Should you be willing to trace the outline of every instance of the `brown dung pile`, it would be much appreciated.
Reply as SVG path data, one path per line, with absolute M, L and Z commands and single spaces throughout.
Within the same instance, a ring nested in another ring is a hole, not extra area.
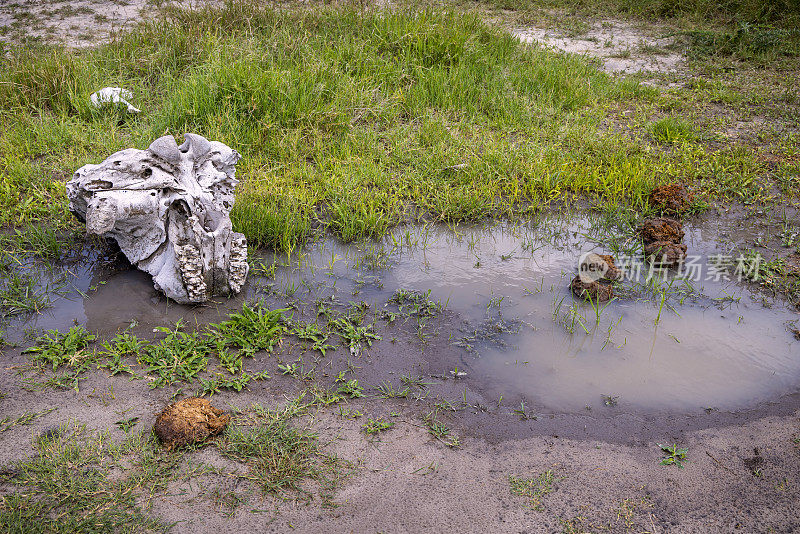
M 202 442 L 218 434 L 226 427 L 230 420 L 230 416 L 220 409 L 212 407 L 208 400 L 192 397 L 174 403 L 163 410 L 156 419 L 153 430 L 163 445 L 169 449 L 179 448 L 194 443 Z

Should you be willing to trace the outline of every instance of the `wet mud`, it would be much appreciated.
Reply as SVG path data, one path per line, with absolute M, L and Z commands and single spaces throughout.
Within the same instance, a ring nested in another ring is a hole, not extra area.
M 287 308 L 295 321 L 323 321 L 318 310 L 361 311 L 379 339 L 355 352 L 341 346 L 322 355 L 303 341 L 288 335 L 274 351 L 243 360 L 246 372 L 269 372 L 271 379 L 251 382 L 240 392 L 224 390 L 208 397 L 214 406 L 227 411 L 254 403 L 271 406 L 314 386 L 333 388 L 341 371 L 364 385 L 366 398 L 348 399 L 345 412 L 364 414 L 350 418 L 323 409 L 310 419 L 329 450 L 360 467 L 336 494 L 337 507 L 332 510 L 267 502 L 233 477 L 206 472 L 190 482 L 178 481 L 152 502 L 154 513 L 174 523 L 175 533 L 233 529 L 352 531 L 367 525 L 379 530 L 474 529 L 549 532 L 564 530 L 564 521 L 585 529 L 675 531 L 757 529 L 766 524 L 779 531 L 791 531 L 796 516 L 797 456 L 793 440 L 800 403 L 800 342 L 794 337 L 798 311 L 778 296 L 763 293 L 753 284 L 702 273 L 700 281 L 682 281 L 674 270 L 656 284 L 631 271 L 629 258 L 643 256 L 641 238 L 634 226 L 611 223 L 598 216 L 580 214 L 568 218 L 547 217 L 524 225 L 501 223 L 482 226 L 399 228 L 384 241 L 348 245 L 332 240 L 317 241 L 292 257 L 268 253 L 259 257 L 243 295 L 191 308 L 170 303 L 154 290 L 149 277 L 112 257 L 69 266 L 71 287 L 45 312 L 7 326 L 7 336 L 20 344 L 4 350 L 0 381 L 4 413 L 57 409 L 31 424 L 2 433 L 1 464 L 32 454 L 30 440 L 61 421 L 84 421 L 99 429 L 115 428 L 123 418 L 146 430 L 156 424 L 158 415 L 178 398 L 196 394 L 197 383 L 151 389 L 151 380 L 93 371 L 80 381 L 78 391 L 49 388 L 33 391 L 21 387 L 31 332 L 81 324 L 104 340 L 123 330 L 151 339 L 162 335 L 152 329 L 182 322 L 190 329 L 217 322 L 249 301 L 262 300 L 269 308 Z M 732 255 L 755 236 L 736 219 L 684 219 L 683 240 L 702 266 L 713 255 Z M 615 298 L 597 308 L 570 295 L 569 287 L 581 256 L 588 251 L 613 252 L 616 269 L 624 273 Z M 550 469 L 559 477 L 544 514 L 530 509 L 507 489 L 509 475 L 529 476 Z M 451 449 L 430 436 L 422 420 L 431 410 L 461 438 L 461 448 Z M 658 443 L 680 443 L 690 450 L 686 469 L 661 467 Z M 211 503 L 211 492 L 233 492 L 250 501 L 231 514 Z M 396 424 L 378 440 L 366 437 L 361 427 L 366 418 L 383 418 Z M 231 462 L 210 447 L 192 453 L 192 460 L 225 470 Z M 403 377 L 413 377 L 407 398 L 384 398 L 379 386 L 404 387 Z M 299 376 L 281 373 L 279 363 L 297 363 Z M 613 510 L 638 503 L 626 522 Z M 426 305 L 431 314 L 417 312 L 412 302 L 442 303 Z

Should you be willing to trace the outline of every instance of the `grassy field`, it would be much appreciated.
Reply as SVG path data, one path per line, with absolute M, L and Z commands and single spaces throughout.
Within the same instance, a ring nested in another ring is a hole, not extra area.
M 680 180 L 722 198 L 756 199 L 771 187 L 755 150 L 733 146 L 711 147 L 699 135 L 674 138 L 651 134 L 660 126 L 646 115 L 633 129 L 620 128 L 615 118 L 622 109 L 658 110 L 674 105 L 652 88 L 601 73 L 586 60 L 524 45 L 473 12 L 431 8 L 382 11 L 339 6 L 281 9 L 229 1 L 224 7 L 190 12 L 173 10 L 162 20 L 143 25 L 112 44 L 80 50 L 41 46 L 10 47 L 0 70 L 0 225 L 22 231 L 13 246 L 52 253 L 64 241 L 62 232 L 79 231 L 67 210 L 64 183 L 78 167 L 130 146 L 143 148 L 159 135 L 193 132 L 227 143 L 244 155 L 237 172 L 241 183 L 233 216 L 234 224 L 255 246 L 289 250 L 303 242 L 316 227 L 328 230 L 346 240 L 380 236 L 393 225 L 409 220 L 474 221 L 496 216 L 513 217 L 530 214 L 554 201 L 580 201 L 644 211 L 646 194 L 658 183 Z M 91 109 L 88 95 L 101 86 L 121 86 L 133 90 L 140 117 Z

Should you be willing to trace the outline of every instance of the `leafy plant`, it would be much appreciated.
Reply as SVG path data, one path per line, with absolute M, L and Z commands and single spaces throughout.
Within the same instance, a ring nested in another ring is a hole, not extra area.
M 334 349 L 336 346 L 325 343 L 329 336 L 321 330 L 319 326 L 313 322 L 308 323 L 299 323 L 293 326 L 291 333 L 303 340 L 310 341 L 313 343 L 312 348 L 318 351 L 325 357 L 327 350 Z
M 385 421 L 383 418 L 375 419 L 370 418 L 361 428 L 369 435 L 374 435 L 389 429 L 394 426 L 394 422 L 390 421 Z
M 136 425 L 139 420 L 139 417 L 133 417 L 117 421 L 115 424 L 121 431 L 127 433 Z
M 686 459 L 688 452 L 688 448 L 680 448 L 676 445 L 667 445 L 657 444 L 665 455 L 661 461 L 661 465 L 676 465 L 680 468 L 683 468 L 683 463 Z
M 332 330 L 340 336 L 353 353 L 360 353 L 360 343 L 365 342 L 369 347 L 374 340 L 381 340 L 380 336 L 374 333 L 374 325 L 371 324 L 363 327 L 353 323 L 352 319 L 348 317 L 339 317 L 331 321 L 330 325 Z
M 294 377 L 298 376 L 298 363 L 287 363 L 285 364 L 278 364 L 278 369 L 281 370 L 283 375 L 290 375 Z
M 231 314 L 228 320 L 213 326 L 211 332 L 212 338 L 222 342 L 226 346 L 239 346 L 243 355 L 250 357 L 259 350 L 271 351 L 280 340 L 286 329 L 283 315 L 286 309 L 269 310 L 259 305 L 251 307 L 244 303 L 241 312 Z
M 357 379 L 353 379 L 346 382 L 340 386 L 337 392 L 343 395 L 347 395 L 351 398 L 355 398 L 364 397 L 363 391 L 363 387 L 360 386 Z
M 208 361 L 208 356 L 212 350 L 212 343 L 199 332 L 182 332 L 183 323 L 180 319 L 174 329 L 159 327 L 154 330 L 167 334 L 165 338 L 156 343 L 146 345 L 139 355 L 139 362 L 147 365 L 146 372 L 156 374 L 157 378 L 148 384 L 152 388 L 156 388 L 171 384 L 178 380 L 189 381 L 197 377 L 200 372 L 206 369 Z
M 128 364 L 123 361 L 123 357 L 137 357 L 147 344 L 147 342 L 127 332 L 116 335 L 111 341 L 104 341 L 101 345 L 103 350 L 97 356 L 109 358 L 106 362 L 99 365 L 99 367 L 108 369 L 112 376 L 124 372 L 135 376 L 136 374 Z
M 35 345 L 22 352 L 33 354 L 32 359 L 52 366 L 54 372 L 61 364 L 68 364 L 74 366 L 80 362 L 84 362 L 91 356 L 85 352 L 91 342 L 96 341 L 96 336 L 87 332 L 82 326 L 74 326 L 66 333 L 61 333 L 55 330 L 49 330 L 42 336 L 36 339 Z

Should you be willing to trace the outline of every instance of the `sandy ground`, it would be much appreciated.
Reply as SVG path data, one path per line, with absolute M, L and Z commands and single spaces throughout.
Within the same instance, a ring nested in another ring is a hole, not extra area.
M 309 420 L 328 450 L 353 463 L 354 469 L 334 495 L 335 508 L 323 508 L 318 499 L 309 504 L 263 497 L 243 479 L 217 474 L 207 474 L 172 484 L 168 493 L 153 500 L 153 513 L 174 524 L 173 532 L 299 531 L 354 532 L 568 532 L 567 523 L 577 528 L 571 532 L 792 532 L 800 527 L 800 453 L 798 415 L 764 417 L 745 424 L 682 432 L 680 424 L 662 428 L 663 441 L 676 441 L 690 450 L 684 469 L 660 465 L 659 440 L 642 440 L 634 432 L 611 441 L 538 435 L 509 439 L 471 435 L 456 413 L 452 417 L 456 431 L 463 434 L 461 448 L 451 449 L 431 438 L 419 419 L 419 410 L 413 402 L 366 400 L 351 401 L 350 406 L 372 416 L 387 415 L 396 425 L 371 441 L 359 430 L 363 420 L 344 419 L 328 409 L 316 413 Z M 97 376 L 82 385 L 82 392 L 44 392 L 36 394 L 12 393 L 3 402 L 5 414 L 56 406 L 57 410 L 28 427 L 15 427 L 0 435 L 0 460 L 4 463 L 32 454 L 31 436 L 70 418 L 100 429 L 109 429 L 125 410 L 126 417 L 141 416 L 140 429 L 152 425 L 154 415 L 168 400 L 168 391 L 151 392 L 137 383 Z M 509 476 L 532 479 L 549 469 L 557 478 L 551 493 L 543 497 L 541 510 L 532 509 L 527 498 L 511 494 Z M 211 398 L 215 405 L 261 403 L 268 405 L 293 388 L 272 384 L 235 396 L 222 393 Z M 210 447 L 189 454 L 185 462 L 200 462 L 231 471 L 237 466 Z M 231 513 L 211 497 L 214 492 L 235 492 L 245 501 Z M 10 370 L 2 372 L 2 391 L 8 391 Z M 510 416 L 496 415 L 514 426 Z
M 699 432 L 686 436 L 693 459 L 682 469 L 660 466 L 657 446 L 636 447 L 544 437 L 489 443 L 481 439 L 469 439 L 462 448 L 452 451 L 434 442 L 412 421 L 401 421 L 378 442 L 367 442 L 353 425 L 321 415 L 316 425 L 323 433 L 337 440 L 332 446 L 342 457 L 359 462 L 358 470 L 335 498 L 340 507 L 329 511 L 313 506 L 281 505 L 279 514 L 260 514 L 241 509 L 230 518 L 215 517 L 213 506 L 196 503 L 187 484 L 188 495 L 160 500 L 155 506 L 155 511 L 178 522 L 178 533 L 201 529 L 225 532 L 263 530 L 267 520 L 273 521 L 265 531 L 389 532 L 561 532 L 569 521 L 580 532 L 734 532 L 791 532 L 800 527 L 798 477 L 799 450 L 792 445 L 789 419 L 769 419 L 741 427 Z M 510 494 L 508 475 L 528 478 L 551 469 L 558 478 L 553 491 L 542 499 L 542 511 L 530 509 L 526 498 Z M 763 474 L 756 478 L 743 462 L 753 456 L 756 448 L 763 459 Z M 205 457 L 214 463 L 212 450 Z
M 683 61 L 682 55 L 671 51 L 670 47 L 675 45 L 674 37 L 657 37 L 623 21 L 595 21 L 586 32 L 576 36 L 570 35 L 558 30 L 539 28 L 526 28 L 516 29 L 511 32 L 525 42 L 537 42 L 553 50 L 576 54 L 598 59 L 602 69 L 609 73 L 626 74 L 654 71 L 664 73 L 676 71 Z
M 19 42 L 27 39 L 42 40 L 48 42 L 60 42 L 68 46 L 83 47 L 109 41 L 115 33 L 124 32 L 139 21 L 154 16 L 157 12 L 159 6 L 170 4 L 182 5 L 191 7 L 205 4 L 208 0 L 8 0 L 0 0 L 0 40 Z

